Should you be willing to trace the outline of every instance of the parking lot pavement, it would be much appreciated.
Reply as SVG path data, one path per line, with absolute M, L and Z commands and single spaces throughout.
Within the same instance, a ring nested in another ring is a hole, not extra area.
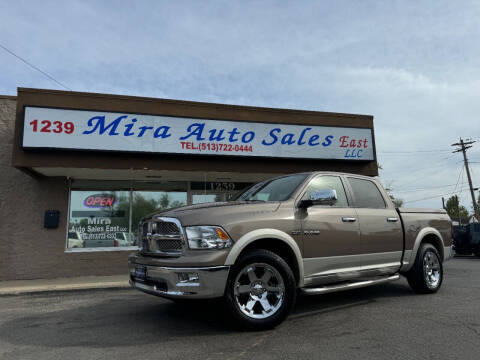
M 478 359 L 480 350 L 480 259 L 465 257 L 455 259 L 445 264 L 446 276 L 442 289 L 436 295 L 415 295 L 409 288 L 405 280 L 346 292 L 310 297 L 300 297 L 293 313 L 286 322 L 274 330 L 263 332 L 240 332 L 230 325 L 220 302 L 198 302 L 182 305 L 131 290 L 100 290 L 0 297 L 0 359 L 257 359 Z

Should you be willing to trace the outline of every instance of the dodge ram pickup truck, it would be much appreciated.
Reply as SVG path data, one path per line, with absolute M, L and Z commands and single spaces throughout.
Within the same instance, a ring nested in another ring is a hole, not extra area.
M 247 189 L 233 201 L 201 204 L 180 207 L 153 214 L 141 220 L 139 232 L 140 250 L 129 257 L 130 282 L 133 287 L 147 293 L 172 299 L 191 299 L 223 297 L 233 316 L 242 326 L 259 329 L 274 327 L 287 317 L 294 304 L 298 291 L 308 294 L 320 294 L 368 286 L 398 279 L 400 275 L 405 276 L 412 289 L 418 293 L 436 293 L 443 281 L 443 262 L 450 257 L 452 241 L 451 220 L 444 210 L 412 209 L 396 208 L 379 181 L 373 178 L 351 174 L 327 172 L 313 172 L 282 176 L 261 182 Z

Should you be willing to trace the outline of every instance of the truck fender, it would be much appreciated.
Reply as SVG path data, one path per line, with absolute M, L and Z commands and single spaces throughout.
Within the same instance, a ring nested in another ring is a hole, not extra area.
M 303 288 L 304 280 L 304 271 L 302 255 L 297 243 L 290 235 L 282 231 L 275 229 L 265 228 L 267 229 L 260 229 L 254 230 L 243 235 L 240 239 L 235 242 L 226 259 L 225 264 L 229 266 L 233 265 L 245 247 L 257 240 L 262 239 L 276 239 L 285 242 L 292 250 L 295 255 L 299 272 L 299 286 Z
M 417 235 L 415 240 L 414 245 L 412 250 L 405 250 L 405 252 L 402 264 L 402 269 L 401 267 L 402 272 L 408 271 L 412 267 L 417 255 L 418 250 L 424 238 L 428 235 L 434 235 L 440 240 L 442 249 L 441 254 L 446 254 L 445 250 L 444 243 L 442 236 L 438 230 L 432 227 L 426 227 L 421 229 Z

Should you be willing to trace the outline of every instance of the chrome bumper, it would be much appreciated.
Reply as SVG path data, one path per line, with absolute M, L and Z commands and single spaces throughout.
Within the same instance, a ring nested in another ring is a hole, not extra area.
M 146 293 L 162 297 L 171 298 L 214 298 L 223 296 L 225 289 L 230 267 L 228 266 L 222 266 L 195 268 L 182 268 L 166 267 L 138 264 L 131 262 L 129 264 L 131 286 Z M 146 270 L 146 276 L 142 279 L 136 278 L 136 266 L 144 267 Z

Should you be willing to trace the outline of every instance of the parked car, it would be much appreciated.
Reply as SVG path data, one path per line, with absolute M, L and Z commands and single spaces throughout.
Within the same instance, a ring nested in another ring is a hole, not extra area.
M 443 261 L 450 257 L 452 238 L 451 221 L 444 210 L 415 209 L 396 208 L 379 182 L 373 178 L 351 174 L 324 172 L 315 172 L 283 176 L 261 182 L 248 189 L 231 202 L 199 204 L 172 209 L 157 213 L 142 220 L 140 231 L 141 250 L 129 257 L 130 281 L 133 287 L 146 293 L 173 299 L 224 297 L 232 315 L 243 326 L 257 329 L 273 327 L 285 319 L 294 305 L 298 289 L 306 294 L 321 294 L 367 286 L 395 280 L 404 275 L 414 292 L 429 294 L 439 291 L 443 280 Z
M 113 238 L 109 238 L 105 237 L 105 234 L 98 233 L 94 233 L 92 234 L 86 234 L 86 236 L 84 236 L 84 246 L 87 248 L 109 247 L 114 247 L 115 245 L 115 239 Z
M 68 234 L 68 242 L 67 247 L 70 248 L 83 248 L 84 246 L 84 241 L 83 241 L 80 233 L 78 232 L 69 231 Z
M 480 223 L 470 223 L 472 224 L 454 226 L 454 235 L 453 246 L 455 253 L 462 255 L 469 255 L 474 254 L 478 257 L 480 257 Z
M 129 234 L 126 232 L 116 232 L 115 235 L 114 247 L 124 247 L 131 246 L 131 242 L 129 238 Z

